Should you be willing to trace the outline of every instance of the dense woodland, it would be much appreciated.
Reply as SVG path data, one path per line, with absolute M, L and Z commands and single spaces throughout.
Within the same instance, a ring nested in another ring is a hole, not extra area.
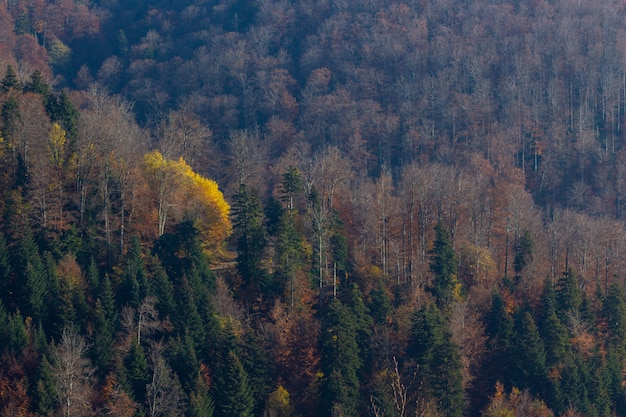
M 626 26 L 624 1 L 534 0 L 419 0 L 394 2 L 379 0 L 8 0 L 0 4 L 0 416 L 373 417 L 626 416 Z

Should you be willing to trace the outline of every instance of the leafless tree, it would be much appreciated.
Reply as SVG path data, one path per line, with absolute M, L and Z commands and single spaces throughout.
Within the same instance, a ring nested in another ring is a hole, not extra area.
M 51 346 L 51 362 L 55 384 L 55 392 L 64 417 L 77 417 L 90 415 L 91 410 L 90 401 L 93 392 L 92 377 L 94 370 L 90 361 L 86 356 L 89 347 L 83 338 L 72 328 L 65 328 L 59 343 Z

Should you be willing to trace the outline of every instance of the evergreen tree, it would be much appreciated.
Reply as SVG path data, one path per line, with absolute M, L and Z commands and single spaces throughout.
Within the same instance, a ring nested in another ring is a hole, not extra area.
M 541 396 L 544 394 L 547 375 L 545 347 L 539 333 L 538 329 L 532 316 L 529 311 L 519 311 L 515 320 L 514 345 L 512 361 L 514 361 L 515 371 L 514 375 L 516 386 L 530 389 L 535 394 Z
M 216 414 L 219 417 L 253 417 L 254 403 L 252 392 L 249 384 L 248 377 L 239 359 L 235 353 L 231 351 L 227 355 L 225 363 L 222 364 L 219 376 L 215 382 Z
M 103 377 L 109 373 L 109 366 L 112 355 L 112 349 L 115 333 L 114 322 L 107 320 L 107 315 L 101 299 L 97 299 L 95 309 L 93 323 L 94 330 L 93 341 L 93 358 L 100 377 Z
M 270 355 L 263 346 L 260 338 L 251 329 L 244 333 L 242 342 L 240 360 L 246 371 L 254 402 L 254 415 L 261 415 L 265 405 L 265 401 L 271 390 L 271 384 L 272 370 L 270 360 Z
M 564 273 L 557 283 L 556 299 L 557 301 L 557 310 L 560 316 L 563 317 L 570 313 L 578 313 L 583 300 L 583 295 L 578 285 L 575 275 L 571 269 Z
M 146 393 L 146 387 L 150 380 L 150 374 L 146 357 L 142 347 L 136 342 L 136 341 L 132 343 L 131 348 L 124 360 L 126 391 L 130 393 L 135 401 L 142 403 L 144 401 Z
M 11 89 L 20 89 L 20 83 L 17 77 L 17 75 L 12 65 L 7 65 L 5 75 L 0 84 L 0 92 L 7 93 Z
M 175 295 L 175 290 L 173 285 L 164 269 L 158 261 L 154 264 L 154 274 L 152 290 L 157 299 L 156 307 L 159 312 L 159 318 L 164 319 L 167 317 L 172 317 L 175 313 L 176 308 Z
M 195 386 L 190 395 L 189 413 L 189 417 L 213 417 L 215 408 L 209 389 L 204 376 L 200 371 L 197 376 Z
M 433 284 L 431 289 L 437 300 L 437 304 L 441 307 L 447 306 L 460 293 L 460 284 L 457 277 L 457 264 L 456 255 L 449 238 L 449 233 L 440 220 L 435 227 L 435 239 L 433 248 L 430 252 L 431 260 L 430 269 L 434 275 Z
M 0 114 L 2 122 L 1 129 L 4 139 L 14 144 L 16 139 L 16 134 L 18 127 L 21 122 L 21 115 L 18 100 L 12 95 L 3 103 Z M 23 180 L 28 175 L 23 175 Z M 23 154 L 18 157 L 24 158 Z M 17 179 L 20 179 L 19 175 Z
M 170 342 L 169 353 L 169 362 L 172 368 L 177 375 L 181 384 L 185 391 L 189 392 L 194 388 L 197 382 L 195 377 L 200 367 L 200 363 L 197 356 L 193 341 L 189 335 L 179 335 Z
M 274 274 L 274 284 L 277 294 L 284 294 L 289 305 L 293 308 L 297 289 L 296 286 L 296 275 L 302 264 L 302 255 L 304 252 L 301 235 L 296 228 L 295 219 L 289 212 L 285 212 L 281 220 L 276 245 L 276 270 Z
M 122 289 L 118 292 L 120 297 L 119 304 L 123 305 L 127 304 L 134 308 L 138 308 L 141 302 L 148 294 L 149 290 L 148 285 L 147 274 L 141 252 L 139 239 L 135 236 L 132 240 L 131 245 L 126 258 L 126 264 L 123 277 Z
M 530 232 L 527 230 L 525 230 L 515 243 L 515 247 L 514 270 L 518 278 L 532 258 L 533 241 Z
M 439 412 L 448 417 L 460 417 L 463 413 L 463 396 L 461 366 L 461 359 L 457 348 L 451 340 L 451 335 L 446 322 L 440 311 L 434 305 L 420 310 L 413 316 L 410 339 L 407 353 L 415 360 L 417 367 L 418 386 L 422 388 L 426 400 L 436 402 Z
M 322 380 L 321 393 L 321 402 L 325 415 L 332 415 L 333 410 L 341 410 L 345 416 L 357 416 L 360 384 L 358 377 L 358 372 L 362 365 L 357 338 L 357 326 L 355 318 L 351 311 L 337 299 L 333 299 L 327 308 L 322 320 L 321 343 L 321 370 L 324 376 Z
M 265 281 L 265 272 L 261 266 L 262 259 L 266 245 L 266 238 L 263 223 L 263 213 L 257 189 L 249 189 L 242 183 L 238 192 L 235 196 L 232 211 L 234 218 L 233 226 L 234 232 L 237 237 L 237 269 L 242 278 L 244 285 L 241 293 L 247 295 L 250 299 L 254 299 L 256 293 L 267 285 Z
M 23 89 L 24 92 L 29 92 L 42 95 L 44 97 L 51 93 L 49 92 L 50 86 L 43 80 L 43 76 L 40 70 L 36 69 L 31 75 L 30 81 L 26 82 Z
M 10 278 L 11 269 L 10 256 L 8 248 L 4 237 L 0 232 L 0 301 L 8 302 L 7 297 L 11 287 Z
M 36 376 L 35 391 L 33 395 L 35 405 L 35 409 L 40 415 L 47 416 L 52 416 L 53 414 L 56 403 L 56 391 L 54 379 L 54 372 L 50 363 L 46 355 L 43 355 L 40 365 L 37 369 Z
M 617 348 L 623 349 L 626 348 L 626 292 L 622 284 L 614 284 L 609 287 L 608 293 L 603 302 L 602 309 L 602 315 L 606 322 L 609 335 L 608 340 L 610 344 Z
M 566 355 L 569 344 L 567 329 L 566 328 L 556 314 L 556 294 L 554 288 L 549 281 L 545 283 L 541 304 L 541 314 L 538 326 L 540 334 L 545 345 L 546 353 L 546 366 L 549 368 L 556 365 L 564 360 Z

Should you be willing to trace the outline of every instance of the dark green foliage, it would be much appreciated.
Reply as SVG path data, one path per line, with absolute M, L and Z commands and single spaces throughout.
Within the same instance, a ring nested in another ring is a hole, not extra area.
M 265 407 L 265 402 L 267 397 L 271 391 L 272 372 L 269 353 L 264 347 L 260 338 L 251 329 L 244 334 L 242 342 L 240 360 L 247 374 L 250 387 L 254 402 L 254 415 L 261 415 Z
M 44 82 L 43 77 L 41 71 L 37 69 L 31 75 L 31 79 L 24 84 L 23 91 L 25 92 L 29 92 L 42 95 L 43 96 L 48 96 L 50 88 L 48 84 Z
M 138 237 L 133 237 L 129 251 L 126 257 L 126 266 L 124 272 L 121 289 L 118 293 L 120 297 L 119 302 L 120 305 L 129 305 L 134 308 L 138 307 L 143 299 L 147 296 L 149 291 L 148 284 L 147 275 L 144 262 L 142 257 L 140 243 Z
M 528 263 L 532 260 L 532 256 L 533 242 L 531 234 L 528 230 L 524 230 L 521 236 L 518 237 L 515 243 L 515 248 L 514 269 L 517 277 L 526 267 Z
M 353 313 L 336 298 L 328 305 L 322 321 L 321 339 L 320 343 L 321 349 L 321 368 L 323 375 L 321 390 L 321 404 L 324 415 L 332 415 L 333 410 L 341 410 L 347 416 L 356 416 L 359 399 L 359 391 L 360 383 L 358 377 L 358 372 L 362 365 L 357 337 L 357 324 Z
M 203 374 L 198 372 L 194 389 L 191 391 L 189 409 L 188 413 L 189 417 L 212 417 L 214 414 L 215 406 L 211 396 Z
M 23 316 L 18 309 L 15 314 L 9 314 L 7 330 L 8 335 L 7 340 L 7 347 L 9 351 L 17 356 L 21 354 L 22 350 L 27 346 L 28 340 L 28 335 Z
M 620 348 L 626 348 L 626 292 L 622 284 L 614 284 L 609 287 L 608 293 L 602 305 L 602 315 L 606 322 L 609 335 L 609 343 L 615 347 Z
M 153 253 L 160 259 L 161 263 L 167 274 L 173 282 L 175 287 L 179 285 L 179 279 L 186 277 L 194 290 L 198 290 L 198 286 L 202 286 L 212 292 L 215 290 L 215 276 L 210 270 L 209 261 L 201 245 L 198 232 L 192 222 L 188 221 L 184 221 L 176 225 L 171 233 L 167 233 L 161 236 L 154 246 Z
M 44 105 L 50 119 L 54 122 L 58 122 L 67 133 L 69 138 L 72 140 L 75 136 L 77 132 L 78 112 L 75 106 L 71 102 L 66 92 L 64 91 L 57 97 L 52 94 L 47 95 L 44 100 Z
M 261 265 L 264 252 L 267 243 L 263 223 L 263 213 L 257 189 L 249 189 L 242 183 L 238 192 L 234 197 L 234 203 L 232 207 L 232 212 L 234 216 L 233 227 L 234 234 L 237 238 L 237 269 L 243 280 L 242 294 L 250 299 L 254 299 L 259 291 L 267 286 L 265 272 Z
M 107 313 L 101 299 L 97 299 L 93 320 L 94 333 L 93 340 L 93 359 L 100 375 L 102 377 L 108 374 L 110 361 L 112 356 L 112 350 L 115 333 L 115 322 L 107 319 Z
M 138 343 L 133 342 L 130 350 L 124 360 L 126 390 L 136 402 L 142 402 L 145 398 L 146 390 L 146 386 L 150 381 L 150 374 L 146 357 L 142 347 Z
M 14 96 L 10 96 L 3 104 L 0 114 L 2 122 L 2 125 L 0 130 L 6 140 L 13 141 L 15 137 L 18 126 L 21 121 L 21 117 L 18 100 Z
M 288 171 L 283 174 L 283 180 L 281 183 L 281 192 L 283 201 L 287 203 L 287 209 L 290 215 L 293 215 L 293 211 L 295 208 L 295 199 L 304 189 L 300 172 L 298 168 L 293 166 L 289 166 Z
M 569 345 L 567 329 L 556 314 L 556 297 L 554 287 L 548 282 L 546 282 L 542 296 L 541 313 L 540 319 L 538 324 L 539 332 L 545 345 L 546 353 L 546 365 L 548 368 L 554 366 L 565 359 Z
M 431 289 L 437 300 L 439 307 L 445 306 L 453 300 L 459 284 L 457 277 L 457 264 L 456 255 L 449 238 L 449 232 L 440 220 L 435 227 L 435 239 L 432 250 L 430 252 L 431 259 L 430 268 L 434 275 L 432 288 Z
M 511 359 L 515 365 L 514 374 L 514 382 L 517 387 L 529 388 L 535 394 L 540 396 L 544 394 L 547 375 L 545 347 L 539 333 L 538 329 L 530 312 L 524 311 L 519 311 L 516 316 L 514 332 L 512 355 Z
M 182 386 L 187 392 L 191 391 L 195 386 L 197 382 L 197 377 L 200 367 L 200 363 L 197 357 L 193 341 L 189 335 L 175 337 L 170 343 L 169 352 L 169 363 L 174 371 L 177 375 Z
M 249 383 L 248 376 L 238 357 L 234 352 L 230 351 L 226 357 L 225 361 L 222 365 L 215 383 L 214 397 L 216 398 L 216 410 L 215 415 L 219 417 L 253 417 L 254 404 L 253 395 Z
M 451 335 L 446 322 L 438 308 L 431 306 L 420 310 L 413 316 L 410 338 L 407 353 L 416 362 L 418 383 L 422 398 L 435 402 L 439 411 L 447 416 L 461 417 L 463 413 L 463 394 L 460 355 L 457 348 L 451 340 Z
M 36 373 L 36 379 L 34 391 L 35 410 L 40 414 L 46 416 L 53 415 L 56 403 L 56 390 L 53 371 L 52 367 L 46 355 L 43 355 L 41 362 Z
M 282 293 L 290 305 L 294 306 L 295 288 L 295 282 L 296 274 L 302 264 L 302 255 L 304 252 L 302 237 L 296 228 L 295 218 L 286 211 L 281 220 L 276 245 L 276 261 L 273 286 L 277 295 Z
M 21 86 L 14 69 L 11 65 L 7 65 L 6 71 L 4 77 L 0 83 L 0 91 L 5 93 L 12 89 L 20 89 Z
M 194 342 L 194 346 L 198 348 L 204 344 L 206 334 L 204 330 L 202 317 L 200 316 L 192 289 L 184 277 L 177 289 L 176 299 L 178 303 L 176 313 L 172 318 L 172 321 L 178 334 L 184 335 L 188 334 Z
M 568 313 L 576 313 L 578 312 L 583 300 L 583 295 L 578 285 L 578 283 L 574 273 L 572 270 L 567 270 L 557 283 L 557 290 L 556 294 L 557 306 L 557 310 L 560 314 L 564 315 Z
M 382 324 L 386 322 L 387 318 L 391 311 L 391 299 L 382 282 L 379 281 L 376 287 L 371 291 L 370 296 L 371 300 L 368 305 L 371 317 L 376 324 Z
M 0 233 L 0 300 L 3 300 L 7 301 L 6 298 L 10 289 L 10 275 L 11 271 L 10 256 L 8 248 L 4 236 Z
M 154 274 L 151 288 L 157 299 L 156 307 L 159 312 L 159 317 L 164 320 L 167 316 L 171 318 L 174 314 L 176 309 L 176 302 L 174 298 L 175 292 L 173 285 L 162 266 L 157 262 L 154 266 Z

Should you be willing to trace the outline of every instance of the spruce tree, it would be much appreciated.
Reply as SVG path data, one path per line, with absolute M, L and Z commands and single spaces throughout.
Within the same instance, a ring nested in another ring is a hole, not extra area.
M 446 322 L 439 309 L 432 305 L 420 310 L 413 315 L 408 351 L 409 356 L 416 361 L 417 369 L 418 386 L 423 387 L 423 394 L 426 400 L 435 402 L 439 412 L 448 417 L 460 417 L 463 413 L 463 390 L 461 370 L 461 360 L 458 348 L 451 340 L 451 335 Z
M 347 416 L 356 416 L 359 399 L 359 393 L 360 385 L 358 377 L 358 372 L 362 365 L 357 337 L 357 326 L 355 318 L 350 309 L 343 305 L 338 299 L 334 299 L 328 306 L 322 320 L 321 343 L 321 368 L 323 375 L 321 390 L 321 402 L 325 415 L 332 415 L 333 411 L 339 409 Z
M 542 396 L 545 392 L 547 375 L 545 347 L 539 333 L 538 329 L 532 316 L 529 311 L 519 311 L 517 315 L 515 323 L 515 330 L 513 355 L 512 359 L 515 367 L 514 372 L 514 379 L 517 387 L 524 388 L 528 388 L 536 395 Z
M 266 238 L 263 223 L 263 213 L 257 189 L 249 189 L 242 183 L 235 197 L 232 212 L 234 216 L 233 229 L 234 233 L 237 237 L 237 269 L 243 280 L 242 294 L 246 295 L 251 300 L 255 298 L 255 294 L 266 287 L 265 272 L 261 266 L 261 263 L 266 245 Z
M 460 284 L 457 277 L 457 264 L 456 255 L 449 238 L 449 232 L 440 220 L 435 227 L 435 239 L 433 247 L 430 253 L 431 258 L 430 269 L 434 273 L 433 284 L 431 289 L 436 299 L 439 307 L 445 307 L 453 300 L 460 290 Z
M 247 374 L 237 355 L 232 350 L 227 355 L 225 363 L 220 366 L 219 377 L 215 380 L 216 415 L 219 417 L 252 417 L 254 414 L 254 401 Z
M 150 380 L 150 374 L 146 357 L 142 347 L 135 341 L 131 344 L 131 348 L 124 360 L 126 391 L 130 393 L 135 401 L 140 403 L 144 401 L 146 393 L 146 387 Z

